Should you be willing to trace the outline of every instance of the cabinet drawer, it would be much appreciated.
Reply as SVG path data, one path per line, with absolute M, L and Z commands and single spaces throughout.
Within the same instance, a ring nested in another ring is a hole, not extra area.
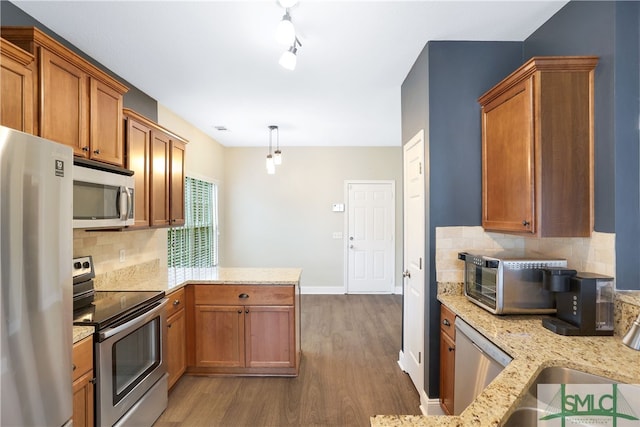
M 294 286 L 264 285 L 197 285 L 194 290 L 195 304 L 226 305 L 294 305 Z
M 166 312 L 168 318 L 179 311 L 185 307 L 185 292 L 184 288 L 181 288 L 167 295 L 168 301 Z
M 455 340 L 455 329 L 454 325 L 455 321 L 455 314 L 445 306 L 441 305 L 440 327 L 442 332 L 449 336 L 453 340 Z
M 73 345 L 72 359 L 73 367 L 72 380 L 74 381 L 87 372 L 93 369 L 93 337 L 88 337 Z

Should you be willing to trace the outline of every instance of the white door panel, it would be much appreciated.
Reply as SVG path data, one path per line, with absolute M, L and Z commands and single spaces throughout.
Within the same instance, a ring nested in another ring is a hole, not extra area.
M 393 293 L 395 285 L 394 281 L 395 267 L 395 244 L 394 240 L 395 220 L 394 186 L 392 181 L 377 182 L 347 183 L 348 212 L 346 240 L 347 248 L 347 293 Z
M 404 195 L 403 199 L 404 211 L 404 273 L 403 346 L 404 359 L 401 363 L 411 378 L 417 390 L 422 393 L 424 382 L 424 319 L 425 285 L 423 267 L 425 252 L 425 184 L 424 157 L 424 131 L 421 131 L 404 146 L 403 166 L 404 172 Z

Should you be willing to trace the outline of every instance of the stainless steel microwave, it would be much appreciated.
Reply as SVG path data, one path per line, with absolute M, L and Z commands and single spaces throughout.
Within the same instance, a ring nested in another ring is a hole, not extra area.
M 112 228 L 123 228 L 134 224 L 134 200 L 135 196 L 133 171 L 101 164 L 95 162 L 79 159 L 75 159 L 73 170 L 73 228 L 93 229 Z
M 527 254 L 516 251 L 489 255 L 472 254 L 465 252 L 458 253 L 458 258 L 465 262 L 464 294 L 470 301 L 494 314 L 518 314 L 555 313 L 555 298 L 552 292 L 543 289 L 543 268 L 567 267 L 566 259 L 543 256 L 539 254 Z

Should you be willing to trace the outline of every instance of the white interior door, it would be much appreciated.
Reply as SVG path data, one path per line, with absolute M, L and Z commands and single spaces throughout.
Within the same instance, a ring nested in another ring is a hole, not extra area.
M 348 203 L 347 222 L 347 233 L 345 241 L 347 246 L 347 293 L 393 293 L 395 285 L 394 281 L 395 267 L 395 244 L 394 240 L 395 220 L 394 181 L 389 181 L 373 182 L 347 182 Z
M 424 263 L 425 247 L 425 182 L 424 159 L 424 131 L 422 130 L 404 146 L 403 157 L 404 195 L 403 200 L 404 212 L 404 274 L 403 335 L 403 349 L 400 362 L 401 366 L 409 375 L 419 393 L 423 392 L 424 374 L 424 315 L 425 293 Z

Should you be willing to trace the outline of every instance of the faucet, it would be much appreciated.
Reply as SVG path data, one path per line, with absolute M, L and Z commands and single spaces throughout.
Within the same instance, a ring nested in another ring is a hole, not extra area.
M 640 313 L 637 319 L 633 322 L 627 334 L 623 337 L 622 342 L 629 347 L 635 350 L 640 350 Z

